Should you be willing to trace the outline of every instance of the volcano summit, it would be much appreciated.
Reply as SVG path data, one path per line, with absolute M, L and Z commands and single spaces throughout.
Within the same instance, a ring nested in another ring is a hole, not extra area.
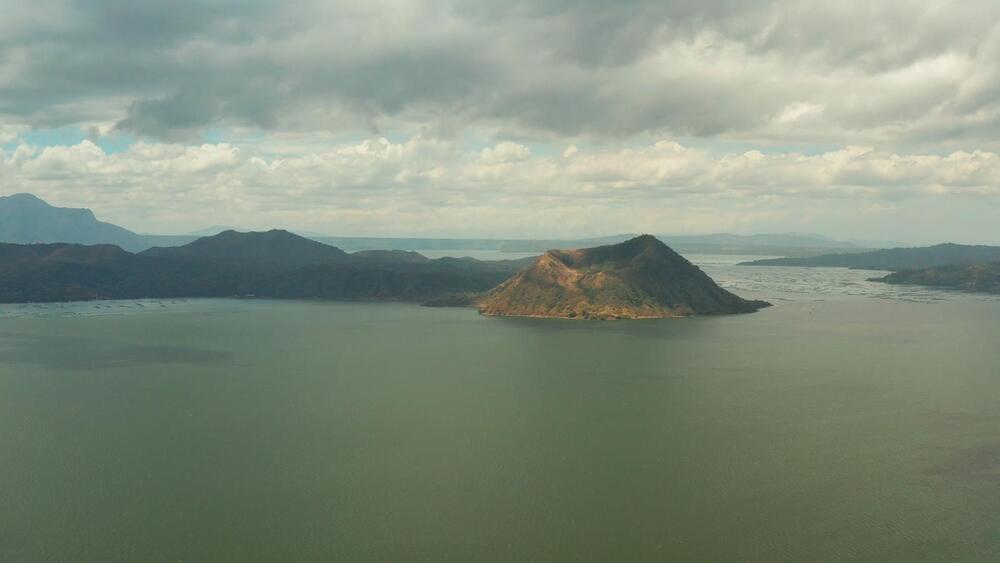
M 529 267 L 489 292 L 478 303 L 480 312 L 486 315 L 572 318 L 581 319 L 628 319 L 673 317 L 694 315 L 748 313 L 770 305 L 766 302 L 745 300 L 720 287 L 705 273 L 653 236 L 643 235 L 619 244 L 578 250 L 548 250 Z

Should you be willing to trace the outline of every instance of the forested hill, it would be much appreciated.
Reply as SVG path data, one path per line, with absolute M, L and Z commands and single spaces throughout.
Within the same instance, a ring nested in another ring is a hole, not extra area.
M 280 230 L 263 233 L 226 232 L 176 248 L 154 249 L 134 255 L 113 245 L 39 244 L 0 244 L 0 302 L 41 302 L 108 299 L 247 296 L 312 299 L 424 301 L 489 290 L 527 265 L 526 261 L 487 261 L 447 258 L 432 260 L 406 253 L 361 253 L 356 255 Z

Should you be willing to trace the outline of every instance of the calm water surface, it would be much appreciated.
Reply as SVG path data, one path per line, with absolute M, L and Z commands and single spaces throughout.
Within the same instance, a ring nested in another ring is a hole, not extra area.
M 872 272 L 733 267 L 731 258 L 699 259 L 706 271 L 744 296 L 770 299 L 776 306 L 753 315 L 656 321 L 594 322 L 486 318 L 464 309 L 429 309 L 411 305 L 241 301 L 176 301 L 0 307 L 0 561 L 1000 561 L 1000 299 L 884 286 L 864 281 Z

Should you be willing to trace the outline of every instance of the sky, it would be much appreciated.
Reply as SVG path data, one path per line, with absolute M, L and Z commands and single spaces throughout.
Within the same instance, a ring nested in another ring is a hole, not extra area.
M 99 217 L 140 232 L 181 233 L 216 224 L 253 228 L 283 227 L 337 235 L 562 238 L 644 232 L 663 234 L 809 232 L 844 238 L 918 242 L 1000 243 L 1000 1 L 566 0 L 445 1 L 111 0 L 0 0 L 0 195 L 29 191 L 56 205 L 93 208 Z

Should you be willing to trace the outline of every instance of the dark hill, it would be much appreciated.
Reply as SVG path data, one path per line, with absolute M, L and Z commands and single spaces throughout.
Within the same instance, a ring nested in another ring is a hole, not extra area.
M 108 263 L 127 259 L 133 255 L 116 246 L 110 245 L 97 245 L 91 246 L 61 243 L 24 245 L 0 243 L 0 270 L 11 270 L 38 265 L 49 262 L 84 264 Z
M 984 262 L 1000 261 L 1000 247 L 977 245 L 963 245 L 946 243 L 928 247 L 901 248 L 887 249 L 861 253 L 832 254 L 803 258 L 782 258 L 758 260 L 743 263 L 739 265 L 764 266 L 838 267 L 858 269 L 885 270 L 921 269 L 950 264 L 965 264 Z
M 155 279 L 155 271 L 138 263 L 138 257 L 116 246 L 106 245 L 89 246 L 59 243 L 26 245 L 0 244 L 0 300 L 7 302 L 87 300 L 103 298 L 143 296 L 143 280 Z
M 653 318 L 699 314 L 748 313 L 769 305 L 759 301 L 747 301 L 721 288 L 706 274 L 653 236 L 643 235 L 619 244 L 579 250 L 551 250 L 535 260 L 533 264 L 493 290 L 479 302 L 480 312 L 489 315 L 604 319 L 623 318 Z
M 155 247 L 142 252 L 143 256 L 195 260 L 209 260 L 246 269 L 263 270 L 288 270 L 310 265 L 349 261 L 350 255 L 338 248 L 299 236 L 284 230 L 274 230 L 263 232 L 240 232 L 229 230 L 213 236 L 204 237 L 182 246 L 172 247 Z
M 359 256 L 283 231 L 271 231 L 264 233 L 224 233 L 177 248 L 156 248 L 135 255 L 110 245 L 88 246 L 61 244 L 39 245 L 0 244 L 0 302 L 63 301 L 105 299 L 254 296 L 276 298 L 424 301 L 446 299 L 457 294 L 483 293 L 517 272 L 523 266 L 520 261 L 481 261 L 469 259 L 430 259 L 414 253 L 367 253 Z
M 0 248 L 0 302 L 50 302 L 113 299 L 200 297 L 223 297 L 244 295 L 246 286 L 252 287 L 264 274 L 257 275 L 210 260 L 182 260 L 133 254 L 111 245 L 86 246 L 65 244 L 23 245 L 2 244 Z
M 85 209 L 63 208 L 55 207 L 30 194 L 17 194 L 0 198 L 0 241 L 17 244 L 48 243 L 68 243 L 89 245 L 102 244 L 111 244 L 119 246 L 127 250 L 136 251 L 148 247 L 143 237 L 124 228 L 97 220 L 92 211 Z

